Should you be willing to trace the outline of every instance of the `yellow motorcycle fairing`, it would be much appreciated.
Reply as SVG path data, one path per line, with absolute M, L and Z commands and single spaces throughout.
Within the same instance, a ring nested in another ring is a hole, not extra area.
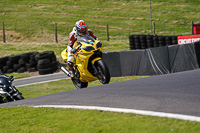
M 67 48 L 65 49 L 61 52 L 61 56 L 64 61 L 67 62 L 68 56 L 67 58 L 68 53 Z
M 91 39 L 91 40 L 84 41 L 84 39 L 78 41 L 79 45 L 76 48 L 80 47 L 81 48 L 76 54 L 74 57 L 75 59 L 75 63 L 79 72 L 80 76 L 80 78 L 79 78 L 81 82 L 88 82 L 93 81 L 98 79 L 98 78 L 94 76 L 95 75 L 88 70 L 88 68 L 92 67 L 90 66 L 95 64 L 94 63 L 103 58 L 100 56 L 98 56 L 98 53 L 102 53 L 102 43 L 98 40 Z M 65 62 L 66 60 L 67 62 L 67 49 L 65 49 L 61 52 L 61 56 Z M 91 63 L 93 64 L 90 64 Z

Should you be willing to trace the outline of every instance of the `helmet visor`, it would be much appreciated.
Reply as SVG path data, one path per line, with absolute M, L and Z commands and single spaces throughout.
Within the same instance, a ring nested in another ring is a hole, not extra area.
M 78 34 L 82 35 L 86 35 L 87 31 L 87 28 L 83 29 L 79 29 L 78 31 Z

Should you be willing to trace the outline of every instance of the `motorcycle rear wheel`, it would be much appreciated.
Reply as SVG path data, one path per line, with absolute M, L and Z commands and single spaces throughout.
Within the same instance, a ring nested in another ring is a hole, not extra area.
M 0 97 L 0 104 L 3 103 L 9 102 L 8 101 L 6 98 L 2 97 Z
M 71 78 L 72 81 L 74 85 L 77 89 L 86 88 L 88 86 L 88 82 L 81 82 L 79 78 Z
M 102 84 L 108 84 L 110 81 L 110 74 L 109 70 L 107 66 L 103 60 L 99 60 L 95 63 L 95 67 L 96 67 L 98 72 L 97 77 Z

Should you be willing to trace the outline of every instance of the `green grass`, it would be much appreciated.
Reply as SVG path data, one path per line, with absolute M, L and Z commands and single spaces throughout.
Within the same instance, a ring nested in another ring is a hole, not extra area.
M 99 132 L 106 133 L 169 133 L 198 133 L 200 129 L 199 123 L 195 122 L 187 121 L 183 121 L 174 119 L 160 118 L 154 117 L 144 116 L 133 114 L 118 113 L 99 111 L 78 110 L 70 109 L 65 109 L 43 108 L 35 108 L 25 107 L 20 107 L 0 108 L 1 115 L 0 119 L 2 123 L 0 125 L 0 132 L 3 133 L 53 133 L 53 132 L 60 133 L 101 133 Z
M 128 40 L 128 36 L 131 34 L 150 34 L 150 11 L 149 0 L 78 0 L 62 0 L 58 1 L 50 0 L 36 0 L 32 1 L 24 0 L 0 0 L 0 20 L 5 22 L 7 37 L 8 42 L 26 43 L 35 42 L 43 43 L 50 42 L 54 42 L 54 23 L 56 22 L 58 25 L 59 43 L 67 43 L 68 39 L 68 35 L 77 20 L 82 19 L 86 21 L 88 25 L 101 40 L 106 41 L 106 24 L 110 25 L 109 26 L 110 41 Z M 156 33 L 159 35 L 163 34 L 170 35 L 191 34 L 191 21 L 199 22 L 200 13 L 198 12 L 200 7 L 199 0 L 191 0 L 193 1 L 185 0 L 152 0 L 151 6 L 152 12 L 152 18 L 156 25 Z M 0 22 L 0 30 L 3 28 Z M 0 35 L 0 41 L 2 41 L 2 35 Z
M 37 52 L 50 51 L 54 51 L 57 56 L 57 58 L 61 58 L 60 53 L 68 46 L 65 44 L 43 44 L 45 45 L 37 44 L 8 44 L 0 43 L 1 47 L 0 48 L 0 57 L 2 57 L 6 56 L 19 54 L 29 52 L 33 52 L 33 51 Z M 105 41 L 103 44 L 103 52 L 116 51 L 118 51 L 129 50 L 129 46 L 128 41 L 127 41 L 109 42 L 109 43 Z
M 134 114 L 126 113 L 104 112 L 106 111 L 89 110 L 67 109 L 43 108 L 36 108 L 24 106 L 18 107 L 8 107 L 0 108 L 0 121 L 2 121 L 2 124 L 0 124 L 0 132 L 3 133 L 13 132 L 20 133 L 29 133 L 33 132 L 42 133 L 46 132 L 50 133 L 55 132 L 64 133 L 68 132 L 73 133 L 81 132 L 86 133 L 97 133 L 95 132 L 116 133 L 116 132 L 123 133 L 125 132 L 130 133 L 159 133 L 163 132 L 188 133 L 198 133 L 200 129 L 200 125 L 198 122 L 186 121 L 175 119 L 162 118 L 149 116 L 145 116 Z M 30 98 L 50 94 L 73 90 L 75 89 L 70 79 L 63 80 L 57 81 L 35 85 L 31 85 L 17 88 L 23 93 L 24 98 Z M 129 80 L 141 78 L 145 78 L 147 76 L 128 76 L 126 77 L 119 77 L 111 78 L 111 83 L 127 80 Z M 89 87 L 100 85 L 100 81 L 89 82 Z
M 13 79 L 17 79 L 29 77 L 32 75 L 29 73 L 13 73 L 11 74 L 6 74 L 9 76 L 11 75 L 15 78 Z
M 128 36 L 132 34 L 150 34 L 150 27 L 149 0 L 61 0 L 57 1 L 53 0 L 0 0 L 0 42 L 3 42 L 2 33 L 2 25 L 1 21 L 4 21 L 5 25 L 7 43 L 1 43 L 0 52 L 0 57 L 34 51 L 40 52 L 53 50 L 57 57 L 58 61 L 62 62 L 60 52 L 65 48 L 68 41 L 68 35 L 77 20 L 82 19 L 86 21 L 89 27 L 102 42 L 104 46 L 103 52 L 129 50 L 129 43 Z M 37 132 L 41 133 L 48 132 L 76 132 L 112 132 L 156 133 L 165 133 L 169 132 L 182 133 L 198 133 L 200 130 L 200 124 L 197 122 L 185 121 L 173 119 L 153 117 L 137 115 L 133 114 L 115 113 L 100 111 L 93 111 L 66 109 L 41 108 L 19 107 L 7 107 L 5 108 L 0 108 L 0 121 L 1 119 L 0 130 L 1 133 L 16 132 L 22 133 L 27 132 Z M 152 0 L 152 18 L 156 25 L 156 35 L 191 34 L 191 21 L 199 22 L 200 10 L 199 0 Z M 67 91 L 75 89 L 70 79 L 36 85 L 25 86 L 18 88 L 25 98 L 30 98 Z M 55 22 L 57 23 L 59 44 L 54 44 L 54 26 Z M 119 78 L 111 78 L 111 83 L 132 79 L 140 77 L 121 77 Z M 109 25 L 110 42 L 106 42 L 106 24 Z M 29 77 L 30 73 L 13 74 L 16 78 Z M 93 86 L 100 85 L 98 81 L 89 83 L 89 87 Z

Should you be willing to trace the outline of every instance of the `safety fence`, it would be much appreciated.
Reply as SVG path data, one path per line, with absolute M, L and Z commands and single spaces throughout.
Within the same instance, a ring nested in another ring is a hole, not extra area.
M 50 23 L 30 22 L 22 22 L 2 21 L 0 24 L 0 42 L 6 42 L 27 43 L 27 42 L 32 43 L 34 42 L 39 43 L 66 43 L 67 40 L 68 42 L 68 35 L 71 31 L 74 26 L 74 24 L 64 23 L 59 22 L 55 23 L 54 22 Z M 157 23 L 152 23 L 154 24 L 152 30 L 150 27 L 143 23 L 139 24 L 134 24 L 131 26 L 135 28 L 133 28 L 125 27 L 124 25 L 114 26 L 111 24 L 103 25 L 99 26 L 93 25 L 89 25 L 89 27 L 95 34 L 97 36 L 102 40 L 121 40 L 128 39 L 129 35 L 136 34 L 144 34 L 151 35 L 149 34 L 166 35 L 182 35 L 191 34 L 191 25 L 187 23 L 178 26 L 165 23 L 166 22 L 155 22 Z
M 106 63 L 107 64 L 110 71 L 112 77 L 128 76 L 137 75 L 159 75 L 173 73 L 191 70 L 198 69 L 200 65 L 200 42 L 193 42 L 195 43 L 177 45 L 173 45 L 157 47 L 144 49 L 134 50 L 125 51 L 107 52 L 103 54 L 103 59 Z

